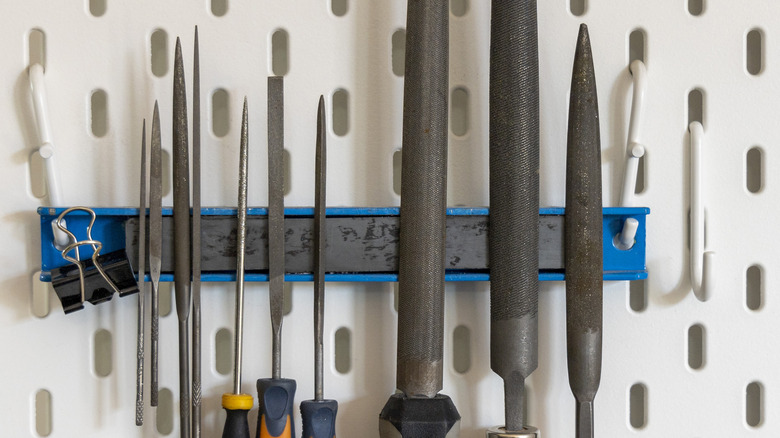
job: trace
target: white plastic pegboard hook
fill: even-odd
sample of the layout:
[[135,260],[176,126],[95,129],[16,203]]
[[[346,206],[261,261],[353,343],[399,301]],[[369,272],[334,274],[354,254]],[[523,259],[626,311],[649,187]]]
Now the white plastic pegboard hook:
[[710,297],[710,293],[714,285],[714,278],[712,264],[714,252],[704,250],[705,242],[705,232],[706,220],[704,206],[702,200],[702,139],[705,134],[701,122],[696,121],[689,124],[690,140],[690,157],[691,161],[690,176],[690,203],[690,272],[692,289],[696,297],[701,301],[705,301]]
[[[627,153],[620,199],[620,206],[625,207],[633,206],[634,197],[640,159],[645,153],[645,147],[639,141],[640,123],[643,113],[643,104],[646,87],[646,68],[643,62],[639,60],[634,60],[629,67],[633,82],[633,92],[627,144]],[[616,238],[616,243],[620,249],[628,250],[633,246],[638,226],[636,219],[628,218],[624,223],[622,230]]]
[[[62,206],[62,198],[54,160],[54,149],[52,140],[45,83],[44,69],[41,64],[35,63],[29,67],[28,71],[37,131],[41,143],[37,150],[44,163],[46,185],[50,206]],[[53,220],[52,227],[56,247],[61,249],[70,244],[69,236],[59,228]]]

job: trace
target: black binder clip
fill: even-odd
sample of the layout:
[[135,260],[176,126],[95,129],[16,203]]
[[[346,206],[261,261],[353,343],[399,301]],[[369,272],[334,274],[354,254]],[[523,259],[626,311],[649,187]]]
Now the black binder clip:
[[[56,224],[58,228],[67,234],[70,242],[61,252],[62,257],[73,264],[62,267],[52,269],[52,284],[66,314],[82,309],[84,302],[88,301],[94,305],[110,300],[115,292],[119,293],[120,297],[138,292],[138,286],[125,249],[121,249],[104,255],[100,254],[103,246],[101,242],[93,239],[91,235],[93,225],[96,219],[96,214],[92,209],[85,207],[72,207],[62,212],[57,219]],[[77,210],[85,211],[91,215],[91,219],[87,229],[87,239],[79,241],[73,233],[67,229],[63,223],[63,218],[69,213]],[[83,260],[80,256],[79,248],[87,245],[92,247],[92,256]]]

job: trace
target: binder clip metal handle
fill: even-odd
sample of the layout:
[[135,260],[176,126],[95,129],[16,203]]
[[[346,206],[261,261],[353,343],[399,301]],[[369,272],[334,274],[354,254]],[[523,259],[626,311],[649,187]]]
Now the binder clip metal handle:
[[[115,292],[123,296],[139,291],[128,257],[124,249],[101,255],[103,243],[92,238],[92,229],[97,216],[92,209],[85,207],[73,207],[67,209],[60,214],[56,221],[57,228],[67,234],[70,243],[61,251],[62,257],[73,264],[52,270],[52,284],[62,304],[66,314],[83,308],[84,302],[88,301],[95,304],[110,300]],[[80,240],[64,225],[64,217],[74,211],[85,211],[91,216],[86,232],[86,239]],[[86,259],[82,259],[79,248],[88,245],[92,247],[92,256]]]

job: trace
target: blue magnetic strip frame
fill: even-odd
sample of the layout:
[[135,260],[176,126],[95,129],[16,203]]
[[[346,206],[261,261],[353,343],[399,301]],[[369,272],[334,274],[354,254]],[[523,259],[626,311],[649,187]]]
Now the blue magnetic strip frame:
[[[604,281],[642,280],[647,278],[646,259],[646,245],[647,241],[646,216],[651,212],[647,207],[608,207],[603,209],[603,229]],[[97,216],[92,232],[93,239],[101,241],[103,245],[102,254],[125,248],[125,220],[138,216],[139,208],[93,208]],[[53,235],[51,224],[66,208],[40,207],[38,211],[41,227],[41,281],[51,281],[51,270],[68,264],[53,244]],[[400,208],[396,207],[366,208],[362,207],[333,207],[326,210],[327,217],[398,216]],[[331,282],[397,282],[397,274],[377,273],[335,273],[325,275],[325,280]],[[620,250],[613,244],[613,239],[620,231],[626,218],[635,218],[639,223],[634,246],[628,250]],[[82,211],[73,211],[66,216],[68,229],[81,239],[86,239],[86,229],[91,215]],[[489,274],[485,272],[448,271],[445,276],[446,281],[489,281]],[[201,278],[202,282],[226,282],[235,280],[235,272],[203,272]],[[488,216],[489,208],[447,208],[447,215]],[[285,217],[313,217],[314,208],[302,207],[285,208]],[[201,215],[236,216],[236,208],[202,208]],[[540,271],[539,276],[540,281],[562,281],[565,277],[563,272]],[[285,281],[302,282],[313,280],[312,274],[285,274]],[[260,273],[246,273],[245,280],[251,282],[268,282],[268,275]],[[539,214],[561,216],[565,213],[563,208],[541,208]],[[267,215],[267,208],[263,207],[248,208],[248,215]],[[173,281],[173,274],[162,274],[160,281]],[[162,215],[172,216],[172,208],[162,208]],[[82,247],[83,258],[89,255],[89,247]]]

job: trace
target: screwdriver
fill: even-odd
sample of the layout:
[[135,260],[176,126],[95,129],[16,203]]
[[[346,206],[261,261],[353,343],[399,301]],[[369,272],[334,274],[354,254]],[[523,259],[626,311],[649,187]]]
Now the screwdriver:
[[158,352],[159,330],[159,283],[161,270],[162,248],[162,179],[161,148],[161,134],[159,110],[157,101],[155,101],[152,124],[152,129],[150,159],[150,182],[149,253],[150,277],[152,286],[151,301],[151,374],[150,405],[158,406]]
[[283,77],[268,77],[268,157],[269,203],[268,212],[269,290],[271,321],[273,337],[272,344],[272,378],[258,379],[257,385],[259,408],[257,434],[258,438],[275,437],[291,438],[295,436],[293,409],[296,380],[281,378],[281,334],[283,315],[283,294],[285,267],[284,263],[285,251],[284,242],[285,236],[284,213],[284,108]]
[[190,416],[189,339],[188,319],[190,314],[191,302],[190,278],[191,274],[189,163],[186,92],[180,38],[176,39],[173,94],[173,184],[174,254],[174,274],[176,307],[179,326],[179,378],[180,400],[180,434],[182,438],[190,438],[191,431]]
[[315,356],[315,399],[301,402],[302,428],[304,438],[335,438],[335,421],[338,408],[337,400],[326,400],[323,396],[323,351],[324,311],[325,258],[326,242],[326,173],[327,169],[326,140],[326,127],[324,98],[320,95],[317,117],[317,126],[315,176],[314,237],[314,318]]
[[576,437],[581,438],[594,438],[594,399],[600,383],[601,371],[603,302],[602,193],[600,137],[597,94],[592,54],[587,26],[583,23],[580,27],[574,62],[570,98],[567,146],[565,224],[564,242],[566,289],[567,355],[569,383],[577,404],[576,415]]
[[537,437],[538,429],[524,424],[524,380],[537,368],[538,356],[539,181],[539,81],[536,0],[511,1],[493,0],[491,11],[490,80],[490,219],[489,245],[491,329],[491,369],[504,379],[505,426],[489,429],[487,437]]
[[247,203],[248,141],[248,114],[247,101],[245,96],[243,109],[240,146],[239,172],[237,244],[236,261],[237,259],[236,282],[235,333],[234,348],[234,378],[233,393],[225,393],[222,397],[222,407],[226,410],[227,414],[225,425],[223,432],[223,438],[249,438],[250,433],[247,418],[247,413],[253,406],[253,399],[251,395],[241,393],[242,349],[243,329],[244,274],[246,241]]
[[138,241],[139,254],[138,271],[138,283],[137,324],[137,349],[136,400],[135,423],[138,427],[143,425],[143,413],[144,407],[143,403],[144,369],[144,323],[145,280],[146,232],[147,179],[146,126],[146,121],[144,118],[142,130],[141,164]]
[[194,39],[193,76],[193,140],[192,153],[193,159],[192,180],[192,287],[192,424],[192,438],[200,438],[201,434],[201,277],[201,166],[200,151],[201,147],[200,124],[200,89],[198,29],[196,25]]
[[448,78],[448,23],[449,15],[448,2],[439,0],[410,0],[407,4],[407,21],[403,120],[400,225],[398,332],[396,387],[402,392],[391,396],[380,414],[379,429],[381,437],[443,437],[457,433],[460,417],[451,399],[441,393],[443,377],[443,350],[447,164],[449,83]]

